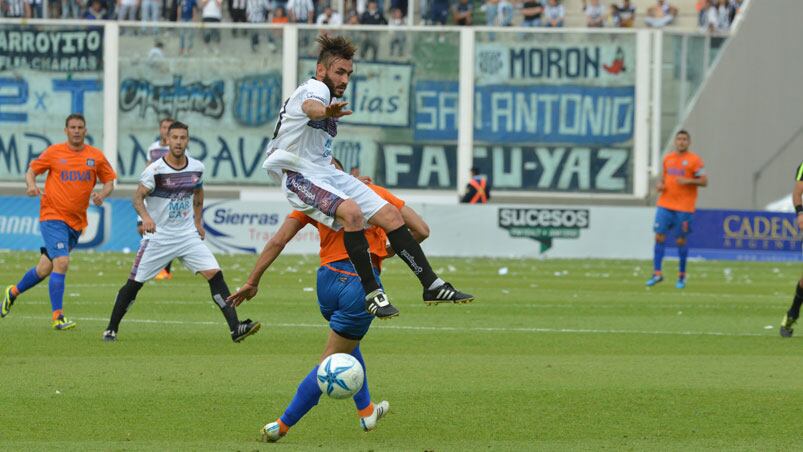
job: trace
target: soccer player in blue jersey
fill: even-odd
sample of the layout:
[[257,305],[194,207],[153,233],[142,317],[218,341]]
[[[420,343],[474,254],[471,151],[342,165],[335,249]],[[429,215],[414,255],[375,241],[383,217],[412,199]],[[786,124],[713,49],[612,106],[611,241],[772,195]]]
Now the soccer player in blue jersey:
[[[330,329],[327,342],[320,360],[334,353],[347,353],[355,357],[365,369],[365,364],[360,349],[360,341],[367,332],[374,317],[364,309],[365,291],[343,244],[343,230],[335,231],[299,211],[294,211],[289,215],[271,240],[267,243],[246,283],[228,299],[236,306],[256,296],[261,276],[278,256],[286,244],[307,224],[313,224],[319,230],[321,247],[320,253],[321,263],[317,276],[317,293],[320,310],[325,319],[329,321]],[[269,442],[277,441],[310,410],[317,404],[322,393],[317,383],[317,364],[300,383],[295,396],[281,417],[261,428],[262,440]],[[366,378],[363,386],[353,398],[359,415],[361,428],[366,431],[374,429],[377,423],[390,409],[387,400],[376,404],[371,402],[366,371]],[[413,237],[420,243],[429,235],[428,227],[418,214],[384,188],[369,184],[369,188],[400,212]],[[365,231],[374,274],[378,282],[382,259],[390,256],[385,232],[380,227],[371,227]]]

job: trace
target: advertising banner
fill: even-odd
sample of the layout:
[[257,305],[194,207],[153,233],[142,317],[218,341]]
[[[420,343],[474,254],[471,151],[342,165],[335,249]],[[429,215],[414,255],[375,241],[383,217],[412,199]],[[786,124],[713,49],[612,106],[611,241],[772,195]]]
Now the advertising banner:
[[757,261],[794,261],[801,260],[801,245],[803,241],[803,235],[797,226],[795,213],[755,211],[699,209],[695,212],[689,238],[690,255],[710,259],[750,260]]
[[103,117],[102,77],[103,33],[100,29],[69,29],[46,26],[35,29],[21,29],[8,26],[0,31],[0,180],[22,180],[30,162],[52,144],[66,141],[63,122],[70,113],[81,113],[86,117],[88,131],[87,142],[95,145],[102,143]]

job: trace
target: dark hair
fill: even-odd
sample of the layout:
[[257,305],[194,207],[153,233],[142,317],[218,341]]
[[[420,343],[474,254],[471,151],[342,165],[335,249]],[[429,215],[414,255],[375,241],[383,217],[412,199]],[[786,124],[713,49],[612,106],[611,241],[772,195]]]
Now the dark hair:
[[187,133],[189,129],[188,125],[185,124],[179,121],[175,121],[169,126],[168,131],[169,132],[175,129],[182,129],[187,131]]
[[470,170],[471,173],[475,175],[478,175],[482,173],[479,167],[473,166]]
[[79,113],[72,113],[66,118],[65,123],[65,128],[68,127],[69,122],[74,119],[80,120],[80,121],[84,123],[84,126],[86,126],[86,121],[83,115]]
[[333,59],[338,58],[346,60],[351,60],[356,52],[356,48],[352,42],[346,37],[338,36],[320,35],[316,40],[320,46],[320,52],[318,58],[317,63],[328,67]]
[[339,169],[344,169],[344,167],[341,161],[333,156],[332,159],[333,163],[334,163],[341,168]]
[[686,135],[688,139],[689,137],[690,139],[690,135],[688,131],[684,129],[680,129],[676,134],[676,136],[679,135]]
[[171,117],[165,117],[161,119],[160,119],[159,123],[160,127],[162,124],[166,122],[170,122],[173,123],[177,121]]

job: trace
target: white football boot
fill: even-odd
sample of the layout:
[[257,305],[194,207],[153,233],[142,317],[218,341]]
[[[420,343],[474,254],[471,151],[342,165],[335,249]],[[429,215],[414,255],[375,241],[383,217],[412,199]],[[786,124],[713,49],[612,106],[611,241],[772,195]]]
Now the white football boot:
[[374,405],[374,409],[373,413],[369,416],[360,418],[360,423],[361,427],[365,432],[370,431],[376,428],[377,422],[388,413],[389,409],[389,404],[386,400]]

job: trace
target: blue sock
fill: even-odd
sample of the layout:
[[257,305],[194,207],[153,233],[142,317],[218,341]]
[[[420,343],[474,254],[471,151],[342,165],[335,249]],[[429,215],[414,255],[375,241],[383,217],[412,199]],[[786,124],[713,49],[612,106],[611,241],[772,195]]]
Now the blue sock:
[[684,245],[679,247],[678,246],[679,262],[679,270],[680,278],[685,278],[686,268],[689,247]]
[[289,427],[294,425],[310,410],[317,404],[322,393],[317,384],[317,374],[318,366],[315,366],[312,370],[301,382],[293,399],[280,419],[283,423]]
[[665,249],[665,243],[656,241],[654,249],[654,272],[659,274],[662,270],[662,261],[664,257]]
[[15,285],[18,295],[23,293],[38,284],[42,280],[37,273],[35,266],[27,271],[19,282]]
[[52,310],[54,312],[62,310],[63,304],[63,297],[65,285],[65,274],[53,272],[50,274],[49,285],[49,291]]
[[353,356],[358,360],[363,367],[365,374],[365,379],[362,387],[353,397],[357,410],[362,410],[366,408],[371,404],[371,400],[368,386],[367,371],[360,349],[358,345],[351,354]]

